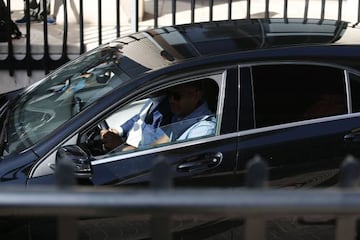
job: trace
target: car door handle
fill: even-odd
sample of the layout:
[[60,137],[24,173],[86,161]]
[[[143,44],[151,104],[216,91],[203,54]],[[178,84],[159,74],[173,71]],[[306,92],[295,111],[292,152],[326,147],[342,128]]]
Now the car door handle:
[[194,159],[188,160],[178,165],[177,170],[183,172],[189,172],[197,170],[205,170],[214,168],[220,165],[222,161],[223,157],[223,155],[220,151],[216,153],[206,154]]

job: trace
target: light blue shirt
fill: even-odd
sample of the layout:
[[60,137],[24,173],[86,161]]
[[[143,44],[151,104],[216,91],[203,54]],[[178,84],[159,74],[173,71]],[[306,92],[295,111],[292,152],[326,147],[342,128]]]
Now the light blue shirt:
[[[141,139],[138,139],[138,146],[147,146],[166,134],[170,139],[170,141],[184,140],[206,136],[213,135],[215,134],[216,123],[216,119],[210,111],[206,102],[204,102],[190,114],[185,117],[181,118],[174,115],[171,120],[172,123],[166,126],[160,126],[162,118],[162,114],[156,110],[151,113],[153,119],[152,124],[148,124],[144,122],[141,122],[141,126],[136,126],[141,129]],[[124,132],[127,132],[134,128],[137,124],[137,122],[140,118],[140,114],[137,114],[125,124],[121,127],[128,130]],[[154,102],[150,100],[144,106],[141,112],[152,104],[154,104]]]
[[[144,105],[140,111],[140,113],[135,115],[121,126],[121,129],[123,133],[127,138],[126,142],[131,145],[136,147],[141,146],[145,146],[149,145],[157,140],[161,137],[165,135],[165,134],[160,127],[163,115],[156,108],[164,98],[162,96],[157,98],[149,99]],[[146,123],[145,119],[150,113],[152,119],[151,124]],[[137,134],[133,133],[136,131],[140,132]],[[151,112],[151,108],[156,109]]]
[[164,129],[168,136],[170,137],[171,141],[181,140],[185,140],[193,138],[201,137],[215,134],[216,124],[216,119],[210,111],[206,102],[204,102],[190,114],[185,117],[181,118],[173,115],[172,124],[168,128]]
[[193,125],[184,132],[181,136],[176,139],[178,140],[184,140],[201,137],[215,135],[216,122],[216,118],[213,116],[205,116],[203,119]]

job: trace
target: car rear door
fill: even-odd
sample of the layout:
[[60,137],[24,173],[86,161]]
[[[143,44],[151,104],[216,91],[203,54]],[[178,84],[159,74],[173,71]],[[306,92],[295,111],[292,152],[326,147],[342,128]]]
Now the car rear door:
[[244,174],[247,162],[256,155],[261,156],[268,165],[270,185],[281,187],[308,187],[322,185],[331,185],[337,182],[340,165],[350,151],[348,140],[355,142],[358,137],[350,134],[360,127],[360,121],[359,114],[352,113],[349,98],[350,85],[347,71],[338,67],[308,63],[288,63],[284,64],[275,64],[257,65],[250,68],[243,68],[242,71],[251,71],[251,78],[247,78],[252,82],[254,103],[253,114],[254,120],[252,129],[241,131],[239,135],[239,155],[238,174]]

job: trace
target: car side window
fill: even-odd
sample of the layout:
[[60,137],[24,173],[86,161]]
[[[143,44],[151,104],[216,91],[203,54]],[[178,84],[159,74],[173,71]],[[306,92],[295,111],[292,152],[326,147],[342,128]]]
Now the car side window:
[[344,73],[342,70],[326,66],[310,65],[300,65],[285,64],[281,65],[265,65],[252,67],[255,109],[255,117],[256,127],[263,127],[311,119],[343,114],[347,113],[346,93]]
[[351,93],[351,97],[352,111],[353,113],[358,112],[360,112],[360,76],[359,76],[352,73],[349,74]]
[[[101,145],[93,146],[88,144],[86,147],[93,155],[101,155],[107,153],[118,153],[146,149],[169,144],[212,136],[216,134],[217,118],[216,114],[218,102],[219,87],[217,82],[210,78],[206,78],[197,80],[168,86],[133,101],[120,109],[102,121],[104,128],[99,130]],[[86,143],[87,137],[81,137],[82,142]],[[82,136],[92,136],[90,132]]]

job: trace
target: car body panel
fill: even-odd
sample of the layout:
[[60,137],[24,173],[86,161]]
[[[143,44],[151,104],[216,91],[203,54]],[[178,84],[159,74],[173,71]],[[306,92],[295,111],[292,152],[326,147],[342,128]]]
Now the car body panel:
[[345,142],[344,137],[359,126],[359,113],[356,117],[342,116],[325,119],[310,120],[305,122],[289,124],[281,126],[256,129],[257,130],[250,130],[242,135],[239,140],[239,171],[243,174],[247,163],[253,156],[260,155],[267,163],[269,167],[269,184],[278,187],[312,187],[324,184],[333,178],[338,176],[340,166],[348,154],[356,154],[356,152],[350,151],[348,143]]
[[[195,187],[199,185],[216,187],[225,183],[231,184],[234,179],[234,166],[236,158],[236,148],[234,138],[216,140],[218,138],[213,136],[214,140],[210,138],[205,141],[194,142],[190,143],[179,143],[182,147],[176,145],[148,150],[141,154],[130,154],[126,157],[120,158],[121,155],[94,161],[92,165],[94,174],[92,180],[95,185],[103,185],[136,184],[134,183],[145,184],[151,182],[151,171],[157,162],[164,161],[170,165],[170,174],[174,179],[176,185],[183,186],[190,186]],[[216,161],[220,161],[213,166],[212,161],[217,154],[221,154],[221,159]],[[218,181],[208,180],[213,178]]]
[[[132,79],[95,100],[90,106],[68,120],[28,149],[36,156],[32,160],[33,169],[28,172],[32,174],[35,168],[44,160],[55,153],[57,148],[76,140],[78,133],[90,128],[92,124],[104,117],[115,106],[124,105],[138,95],[146,92],[164,82],[179,78],[186,78],[209,71],[221,70],[227,69],[227,73],[233,80],[227,83],[229,87],[224,95],[225,101],[220,136],[237,132],[239,136],[255,127],[251,110],[254,106],[252,102],[252,85],[249,80],[252,74],[248,71],[239,71],[238,66],[242,68],[263,62],[298,62],[305,61],[311,64],[332,64],[344,69],[350,69],[356,73],[359,65],[357,60],[360,52],[356,38],[348,38],[357,30],[350,27],[347,22],[325,20],[321,21],[315,19],[304,22],[300,19],[252,19],[244,20],[223,21],[208,23],[190,24],[162,28],[139,33],[113,41],[109,46],[121,49],[124,59],[124,68]],[[243,158],[238,162],[237,170],[243,170],[245,159],[249,158],[257,151],[263,152],[264,157],[272,157],[270,145],[281,145],[276,142],[277,130],[275,135],[271,135],[265,130],[265,136],[259,136],[260,144],[269,139],[263,150],[259,147],[247,149],[247,141],[241,136],[237,142],[229,144],[235,147],[239,144],[238,150],[232,149],[230,156],[236,160],[237,155],[232,156],[236,152]],[[61,74],[70,75],[76,60],[68,64],[60,70],[54,72],[53,77]],[[158,49],[148,50],[148,54],[138,55],[141,43],[145,46],[157,46]],[[27,89],[22,94],[26,95],[48,80],[45,79]],[[304,141],[310,137],[295,134],[294,138],[300,137],[299,141]],[[298,133],[291,130],[282,137]],[[39,178],[27,182],[42,182]],[[341,128],[341,133],[345,135],[345,130],[350,131],[350,126],[348,130]],[[193,148],[197,152],[203,153],[201,149]],[[251,136],[252,140],[261,133]],[[117,180],[98,181],[103,183]],[[305,123],[304,128],[309,129],[309,125]],[[13,159],[12,155],[3,157]],[[142,157],[135,157],[141,162]],[[320,135],[331,134],[319,132]],[[291,149],[297,150],[294,144]],[[139,162],[145,166],[151,165]],[[356,128],[355,122],[351,127]],[[232,169],[227,166],[226,171]],[[102,71],[98,68],[95,72]],[[182,158],[177,158],[176,163]],[[86,61],[82,64],[86,67]],[[283,144],[291,144],[290,141]],[[21,157],[20,153],[15,157]]]

